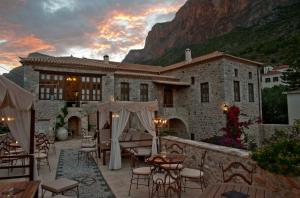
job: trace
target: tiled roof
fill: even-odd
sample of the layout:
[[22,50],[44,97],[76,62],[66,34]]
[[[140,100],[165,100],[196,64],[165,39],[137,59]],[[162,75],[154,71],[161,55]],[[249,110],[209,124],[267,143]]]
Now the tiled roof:
[[274,70],[270,71],[267,73],[262,75],[265,76],[270,76],[275,75],[283,73],[279,71],[272,71]]
[[274,67],[273,66],[273,70],[275,70],[288,69],[289,67],[289,65],[279,65]]
[[212,60],[214,60],[220,58],[226,58],[233,59],[237,61],[244,62],[257,66],[261,66],[264,64],[259,62],[258,62],[234,56],[222,52],[216,51],[215,52],[192,59],[190,62],[184,61],[162,68],[160,72],[165,72],[183,67],[197,63],[202,62],[206,62]]
[[122,70],[134,71],[141,72],[145,72],[158,73],[161,67],[159,66],[142,65],[138,64],[133,64],[114,62],[110,61],[109,63],[105,63],[104,61],[95,59],[81,58],[69,56],[70,57],[59,57],[49,56],[41,54],[37,53],[39,54],[33,56],[29,56],[25,58],[21,58],[20,62],[23,63],[45,64],[49,64],[70,65],[75,65],[86,66],[97,67],[105,69]]

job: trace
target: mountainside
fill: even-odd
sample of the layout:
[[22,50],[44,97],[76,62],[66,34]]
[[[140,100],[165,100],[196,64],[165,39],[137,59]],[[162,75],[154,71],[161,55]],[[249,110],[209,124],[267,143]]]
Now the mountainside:
[[138,50],[131,50],[124,60],[124,62],[158,65],[168,65],[183,60],[184,56],[184,49],[188,47],[192,49],[192,53],[194,57],[216,50],[228,52],[232,54],[267,62],[274,62],[281,59],[277,56],[266,61],[264,52],[267,51],[267,55],[272,55],[273,52],[277,50],[281,51],[287,42],[298,49],[299,47],[294,42],[299,42],[299,0],[188,0],[184,6],[178,11],[173,21],[165,23],[156,24],[148,34],[146,40],[144,49]]

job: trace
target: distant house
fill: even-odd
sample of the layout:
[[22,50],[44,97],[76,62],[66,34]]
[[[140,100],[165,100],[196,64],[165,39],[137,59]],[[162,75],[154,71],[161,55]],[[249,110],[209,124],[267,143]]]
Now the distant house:
[[284,72],[289,69],[289,66],[287,65],[279,65],[281,66],[276,66],[270,69],[270,67],[266,67],[264,70],[264,74],[262,76],[262,88],[270,88],[277,85],[284,85],[284,83],[281,78]]
[[35,94],[36,100],[37,125],[43,128],[49,127],[49,121],[52,126],[62,106],[67,105],[69,113],[65,119],[67,127],[79,135],[82,128],[87,130],[88,126],[95,127],[96,123],[96,110],[93,105],[113,100],[132,101],[147,101],[158,100],[159,104],[158,116],[168,120],[168,127],[174,131],[177,136],[199,140],[203,138],[207,138],[219,133],[221,128],[225,126],[226,120],[223,110],[224,104],[235,105],[239,106],[245,114],[252,118],[261,116],[261,97],[260,72],[261,63],[245,59],[220,52],[215,52],[195,58],[191,58],[191,50],[186,50],[186,60],[166,67],[123,63],[110,61],[108,56],[104,56],[104,60],[70,57],[56,57],[35,53],[21,59],[22,67],[24,67],[24,88]]

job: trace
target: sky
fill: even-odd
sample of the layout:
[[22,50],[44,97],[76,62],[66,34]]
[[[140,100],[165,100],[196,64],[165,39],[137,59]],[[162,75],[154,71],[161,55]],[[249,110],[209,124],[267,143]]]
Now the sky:
[[154,24],[172,20],[180,7],[184,4],[186,0],[0,0],[0,74],[12,68],[20,65],[18,57],[26,57],[29,53],[38,51],[39,52],[55,56],[68,56],[72,55],[78,57],[103,59],[103,55],[108,54],[113,61],[121,61],[130,49],[138,49],[143,48],[145,39]]

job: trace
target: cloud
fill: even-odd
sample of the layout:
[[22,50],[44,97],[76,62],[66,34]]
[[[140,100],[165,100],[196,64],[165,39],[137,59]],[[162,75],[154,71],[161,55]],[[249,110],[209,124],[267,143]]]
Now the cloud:
[[72,54],[81,57],[101,58],[105,54],[109,54],[111,58],[119,61],[123,59],[130,49],[143,47],[146,36],[148,32],[155,23],[167,21],[173,18],[175,13],[186,0],[146,0],[142,1],[138,0],[91,0],[87,1],[77,0],[16,0],[12,1],[0,1],[0,58],[0,64],[15,66],[18,65],[18,56],[24,56],[33,51],[41,51],[53,55],[68,55]]

